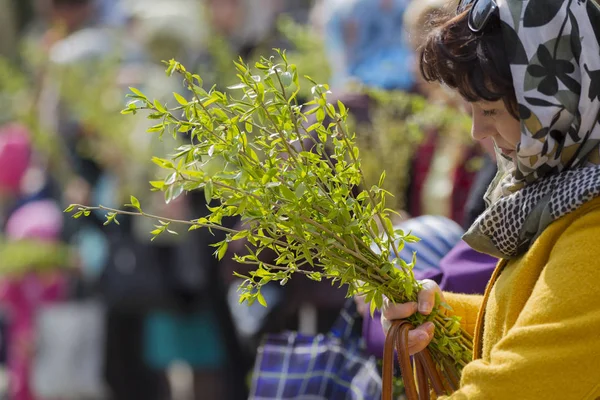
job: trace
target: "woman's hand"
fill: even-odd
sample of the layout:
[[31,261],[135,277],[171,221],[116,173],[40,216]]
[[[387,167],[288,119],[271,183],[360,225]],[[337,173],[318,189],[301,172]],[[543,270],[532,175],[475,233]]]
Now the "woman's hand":
[[[394,304],[386,298],[382,309],[381,323],[386,334],[391,326],[391,321],[401,319],[405,319],[417,312],[419,312],[424,315],[428,315],[432,312],[435,301],[435,295],[438,293],[443,302],[443,295],[437,283],[431,280],[421,280],[422,289],[418,295],[418,303],[414,302],[399,304]],[[427,322],[408,332],[408,347],[411,355],[415,354],[425,349],[432,339],[434,332],[434,324],[431,322]]]

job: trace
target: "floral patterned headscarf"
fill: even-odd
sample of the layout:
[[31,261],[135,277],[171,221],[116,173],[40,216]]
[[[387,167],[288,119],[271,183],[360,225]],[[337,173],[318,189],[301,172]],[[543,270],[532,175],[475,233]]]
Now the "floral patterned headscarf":
[[488,207],[463,238],[475,249],[502,258],[513,258],[523,254],[550,223],[580,207],[584,203],[600,195],[600,8],[594,0],[498,0],[503,36],[511,68],[521,121],[521,138],[515,162],[503,160],[501,171],[488,191]]

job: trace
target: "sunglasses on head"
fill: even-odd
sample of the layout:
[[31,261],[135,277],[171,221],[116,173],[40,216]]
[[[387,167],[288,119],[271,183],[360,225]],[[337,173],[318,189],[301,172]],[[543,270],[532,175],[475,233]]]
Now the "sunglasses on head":
[[474,33],[479,33],[485,28],[491,17],[498,10],[498,6],[495,0],[461,0],[457,8],[457,14],[464,12],[470,5],[471,7],[469,12],[468,21],[469,29]]

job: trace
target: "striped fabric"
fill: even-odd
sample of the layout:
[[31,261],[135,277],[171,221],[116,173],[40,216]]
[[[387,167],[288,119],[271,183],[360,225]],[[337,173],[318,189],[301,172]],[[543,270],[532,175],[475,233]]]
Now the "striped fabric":
[[350,299],[346,304],[332,331],[326,335],[309,336],[291,332],[268,335],[259,349],[253,373],[253,379],[250,400],[284,399],[325,400],[377,400],[381,398],[381,379],[375,358],[366,356],[362,343],[354,325],[358,316],[354,302]]
[[408,263],[412,262],[413,253],[417,253],[417,261],[414,267],[414,271],[417,278],[433,270],[438,270],[441,259],[460,241],[464,231],[457,223],[445,217],[427,215],[404,221],[394,227],[397,229],[402,229],[405,233],[409,233],[421,239],[415,243],[405,243],[404,247],[400,253],[400,257]]

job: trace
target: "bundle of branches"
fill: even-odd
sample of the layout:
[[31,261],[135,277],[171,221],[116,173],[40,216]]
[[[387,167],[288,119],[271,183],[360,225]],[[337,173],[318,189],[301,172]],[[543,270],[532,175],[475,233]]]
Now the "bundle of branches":
[[[164,191],[167,203],[186,191],[203,190],[207,201],[218,200],[220,205],[211,208],[209,217],[188,221],[174,221],[145,213],[137,199],[132,196],[130,205],[134,210],[125,213],[160,219],[154,235],[170,232],[172,222],[185,222],[193,229],[205,228],[227,230],[227,238],[219,243],[215,252],[218,257],[224,256],[231,241],[244,238],[252,245],[247,255],[237,257],[239,262],[253,265],[255,269],[245,277],[240,289],[240,302],[266,304],[260,289],[267,283],[277,281],[284,286],[294,274],[303,274],[314,280],[330,279],[334,283],[348,286],[348,295],[363,294],[373,309],[382,306],[384,295],[397,303],[415,301],[421,286],[412,271],[416,258],[410,264],[398,257],[403,244],[419,239],[394,227],[389,218],[392,211],[386,208],[386,191],[381,188],[385,172],[377,185],[366,187],[354,135],[346,129],[347,108],[341,103],[335,105],[328,103],[329,87],[304,77],[311,86],[312,100],[303,105],[296,99],[302,82],[294,64],[289,64],[284,53],[278,52],[278,57],[264,58],[254,66],[257,74],[241,61],[236,63],[238,84],[229,88],[233,94],[204,89],[200,76],[190,73],[178,62],[170,60],[167,73],[181,76],[190,96],[174,95],[177,104],[173,107],[149,100],[139,91],[133,88],[132,101],[122,113],[134,114],[141,110],[149,110],[148,117],[159,122],[149,130],[161,134],[189,133],[189,144],[179,147],[171,159],[154,158],[154,162],[170,172],[165,180],[151,182],[154,189]],[[428,320],[435,322],[436,332],[430,348],[441,370],[454,382],[465,364],[471,360],[472,340],[460,327],[459,320],[445,311],[449,306],[438,301],[436,309],[430,316],[416,314],[409,319],[415,326]],[[122,211],[108,208],[73,205],[68,209],[77,218],[99,208],[107,211],[107,223],[115,222]],[[221,225],[222,218],[237,215],[245,222],[243,230],[230,230]],[[207,170],[204,166],[218,156],[226,166],[217,172]],[[261,260],[260,253],[267,249],[276,252],[276,261],[269,265]],[[316,115],[316,123],[308,126],[308,115]],[[333,122],[323,125],[326,116]],[[357,187],[362,188],[356,196],[353,190]]]

